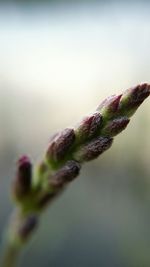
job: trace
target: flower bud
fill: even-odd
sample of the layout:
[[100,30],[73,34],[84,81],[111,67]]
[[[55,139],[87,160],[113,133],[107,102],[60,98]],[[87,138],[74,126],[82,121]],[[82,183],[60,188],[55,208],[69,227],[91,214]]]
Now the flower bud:
[[107,98],[98,106],[97,111],[100,111],[101,112],[104,119],[106,120],[116,115],[114,114],[117,113],[119,106],[120,100],[122,95],[117,95],[119,96],[113,95]]
[[100,113],[99,112],[95,112],[95,113],[84,118],[83,119],[79,124],[75,132],[76,134],[77,142],[81,144],[82,143],[94,137],[98,131],[102,123],[102,117]]
[[127,126],[130,120],[126,117],[119,117],[121,118],[117,118],[109,121],[103,129],[101,133],[101,135],[107,136],[111,136],[112,137],[118,134],[124,130]]
[[50,187],[54,188],[55,189],[60,188],[66,184],[66,183],[70,182],[79,175],[80,168],[81,168],[80,164],[76,161],[72,160],[70,160],[59,170],[56,173],[50,177],[49,182]]
[[80,147],[74,154],[74,158],[78,161],[80,162],[84,162],[92,160],[96,158],[101,154],[108,149],[109,149],[112,144],[113,138],[109,137],[99,137],[88,143]]
[[28,239],[30,235],[37,226],[38,222],[38,220],[37,216],[33,214],[34,215],[31,215],[26,218],[22,221],[21,225],[18,230],[19,238],[20,236],[21,241],[26,241],[26,239]]
[[49,176],[48,180],[45,187],[46,191],[41,194],[38,199],[38,207],[41,209],[46,207],[46,205],[62,192],[68,182],[70,182],[76,178],[79,174],[80,169],[81,167],[79,163],[73,160],[70,160],[60,169],[55,173],[54,174]]
[[66,154],[69,150],[73,144],[75,139],[75,135],[74,130],[70,128],[66,128],[66,129],[55,135],[52,139],[46,154],[46,157],[47,161],[52,163],[52,162],[56,163],[62,160],[63,160],[66,155]]
[[146,84],[148,83],[144,83],[139,85],[138,85],[135,87],[130,88],[124,92],[122,96],[120,101],[120,105],[119,109],[121,114],[124,114],[129,117],[133,115],[137,109],[141,104],[150,94],[150,85]]
[[17,199],[21,199],[27,195],[30,190],[32,175],[32,165],[29,158],[27,156],[23,156],[19,159],[18,163],[16,176],[13,183],[13,193],[14,195]]

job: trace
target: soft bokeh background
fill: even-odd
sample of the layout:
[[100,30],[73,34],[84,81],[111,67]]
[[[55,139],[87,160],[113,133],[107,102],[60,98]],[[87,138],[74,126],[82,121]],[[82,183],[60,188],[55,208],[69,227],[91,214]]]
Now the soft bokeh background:
[[[150,82],[150,1],[58,1],[0,1],[0,234],[0,241],[13,206],[10,196],[10,185],[15,172],[15,162],[21,154],[29,154],[35,162],[42,156],[51,134],[58,130],[77,122],[82,116],[94,108],[104,97],[121,91],[131,86],[144,81]],[[150,102],[146,101],[133,118],[127,130],[116,138],[112,149],[96,160],[84,166],[79,178],[71,184],[67,191],[48,209],[41,219],[41,226],[23,255],[20,265],[22,267],[50,267],[150,267],[150,145],[149,141],[150,131]]]

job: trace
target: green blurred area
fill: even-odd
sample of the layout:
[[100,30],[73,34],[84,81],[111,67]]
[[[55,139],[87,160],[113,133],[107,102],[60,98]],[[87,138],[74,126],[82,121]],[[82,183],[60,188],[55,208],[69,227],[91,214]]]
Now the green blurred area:
[[[143,2],[133,4],[112,1],[107,7],[101,1],[85,2],[76,8],[67,4],[53,8],[49,5],[38,8],[21,7],[14,1],[9,5],[0,7],[0,134],[0,223],[1,243],[5,227],[13,207],[10,195],[11,182],[15,174],[15,164],[19,155],[26,154],[31,156],[33,162],[37,162],[43,155],[51,134],[69,125],[74,125],[83,116],[99,104],[106,96],[123,91],[129,87],[143,81],[149,82],[150,56],[149,52],[150,42],[150,32],[149,3]],[[150,217],[149,213],[150,197],[150,174],[149,157],[150,145],[149,141],[150,131],[150,112],[149,99],[140,108],[132,119],[126,131],[117,137],[111,149],[98,159],[83,166],[80,177],[73,182],[66,191],[42,216],[39,229],[23,255],[20,267],[28,266],[77,267],[150,267],[150,236],[149,231]]]

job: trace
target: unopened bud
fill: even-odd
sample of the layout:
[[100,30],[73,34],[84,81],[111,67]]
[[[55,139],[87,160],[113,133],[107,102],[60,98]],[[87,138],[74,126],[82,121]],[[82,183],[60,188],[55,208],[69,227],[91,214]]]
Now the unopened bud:
[[113,117],[118,110],[120,101],[122,95],[114,95],[112,96],[111,96],[107,98],[98,106],[97,111],[100,111],[101,112],[104,119],[105,120],[109,119],[109,118]]
[[27,218],[25,218],[20,227],[18,230],[19,238],[20,236],[21,241],[26,241],[26,239],[28,239],[30,235],[36,227],[38,222],[38,219],[36,215],[32,215],[28,216]]
[[130,120],[126,117],[119,117],[121,118],[117,118],[109,121],[104,128],[101,133],[101,135],[107,136],[111,136],[112,137],[118,134],[124,130],[127,126]]
[[95,112],[95,113],[84,118],[83,119],[79,124],[77,127],[76,132],[75,130],[76,134],[77,142],[80,143],[82,143],[94,137],[98,131],[102,123],[102,117],[100,113],[99,112]]
[[74,153],[74,157],[77,161],[82,162],[84,162],[92,160],[96,158],[101,154],[108,149],[109,149],[112,144],[113,138],[109,137],[98,137],[89,143],[80,147],[79,150]]
[[60,188],[66,184],[67,183],[71,181],[79,175],[80,168],[81,168],[80,164],[76,161],[72,160],[70,160],[59,170],[53,175],[50,178],[49,183],[50,187],[54,188],[55,189]]
[[146,83],[142,83],[144,84],[137,85],[136,87],[133,87],[125,91],[122,96],[120,101],[120,105],[119,109],[121,113],[121,114],[125,114],[129,117],[133,115],[137,109],[141,104],[150,94],[150,85]]
[[75,135],[74,130],[70,128],[66,128],[66,129],[55,135],[52,139],[46,154],[47,161],[50,162],[56,162],[56,163],[62,160],[63,160],[66,155],[66,154],[73,144],[75,139]]
[[16,176],[13,183],[13,193],[16,198],[20,199],[27,195],[30,189],[32,176],[32,165],[29,158],[26,156],[24,156],[19,159],[18,163]]

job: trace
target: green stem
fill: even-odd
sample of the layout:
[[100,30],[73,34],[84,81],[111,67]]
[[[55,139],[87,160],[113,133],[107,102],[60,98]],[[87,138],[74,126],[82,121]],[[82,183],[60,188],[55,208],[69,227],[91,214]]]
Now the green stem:
[[0,267],[15,267],[17,263],[18,258],[20,253],[20,248],[16,246],[14,246],[11,244],[7,244],[5,249],[3,255],[2,263],[1,263]]
[[17,263],[18,258],[20,253],[21,247],[16,241],[17,241],[16,229],[18,226],[17,220],[18,214],[18,210],[15,210],[12,214],[10,218],[9,225],[5,226],[7,227],[5,232],[4,233],[2,248],[2,254],[0,258],[0,267],[15,267]]
[[1,258],[0,267],[16,267],[17,263],[20,253],[27,241],[30,236],[30,234],[35,226],[35,222],[36,217],[30,215],[32,214],[28,213],[25,213],[20,209],[14,211],[10,219],[10,222],[4,240],[4,245],[3,254]]

